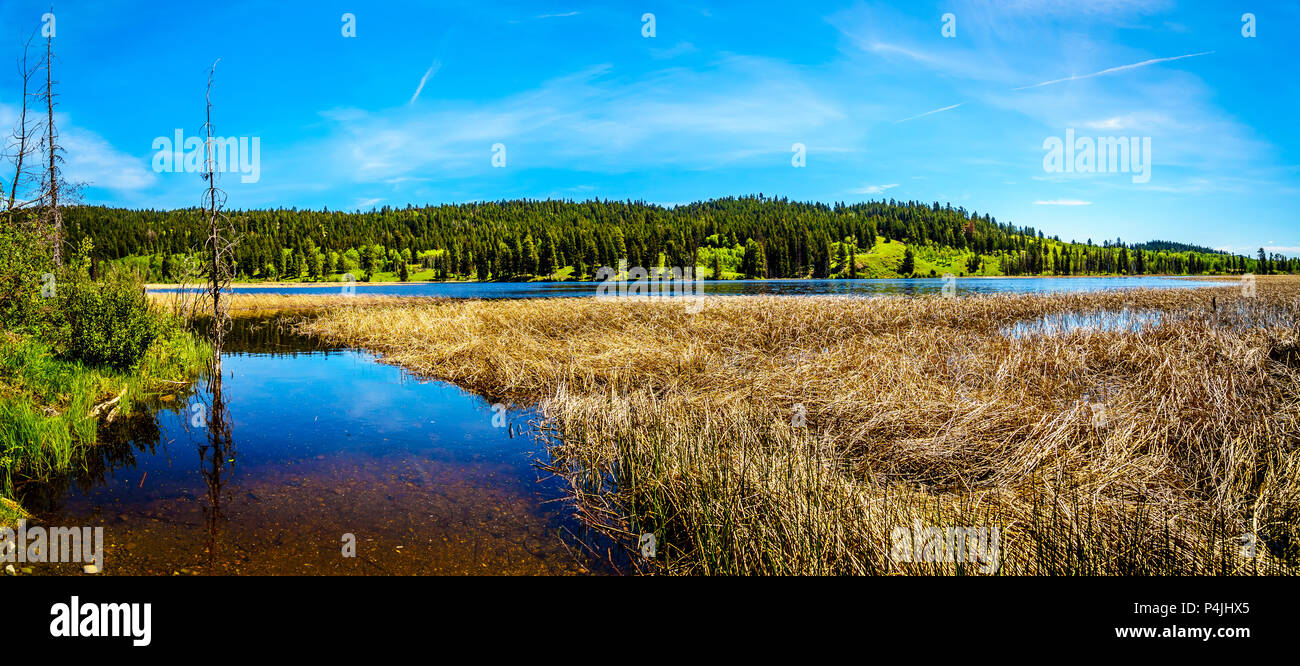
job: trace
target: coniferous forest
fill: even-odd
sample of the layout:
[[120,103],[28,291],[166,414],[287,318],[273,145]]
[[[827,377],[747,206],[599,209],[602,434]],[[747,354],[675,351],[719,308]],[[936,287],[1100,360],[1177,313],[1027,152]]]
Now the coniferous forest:
[[[671,208],[635,201],[522,200],[381,209],[364,212],[284,209],[235,211],[230,214],[239,238],[236,265],[238,280],[319,280],[350,272],[363,281],[383,273],[394,279],[472,280],[589,279],[600,266],[614,266],[625,259],[629,266],[700,267],[696,274],[712,278],[901,277],[950,273],[956,275],[1090,275],[1294,273],[1300,270],[1300,260],[1260,252],[1251,258],[1168,241],[1129,244],[1120,239],[1062,239],[1037,229],[1000,222],[993,216],[946,205],[891,200],[847,205],[797,202],[759,195],[706,201]],[[66,225],[71,241],[92,237],[97,260],[129,265],[151,281],[175,281],[200,243],[204,221],[200,209],[164,211],[81,206],[67,210]]]

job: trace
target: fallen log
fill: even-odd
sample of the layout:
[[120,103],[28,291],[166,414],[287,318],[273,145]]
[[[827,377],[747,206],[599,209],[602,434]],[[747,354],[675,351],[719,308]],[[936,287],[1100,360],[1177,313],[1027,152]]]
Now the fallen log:
[[[117,404],[124,396],[126,392],[125,387],[117,396],[94,407],[90,412],[90,416],[97,418],[101,412]],[[110,421],[111,419],[112,413],[110,413]],[[115,408],[112,412],[116,412]]]

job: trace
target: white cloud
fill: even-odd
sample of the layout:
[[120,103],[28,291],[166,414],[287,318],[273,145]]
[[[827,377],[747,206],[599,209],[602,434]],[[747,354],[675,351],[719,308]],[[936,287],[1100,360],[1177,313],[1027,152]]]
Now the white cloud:
[[66,151],[65,178],[71,182],[83,182],[94,187],[116,190],[139,190],[153,185],[158,177],[147,167],[149,161],[119,151],[96,133],[70,127],[61,131],[63,144]]
[[439,98],[437,103],[369,111],[338,109],[321,113],[331,131],[321,138],[279,153],[299,162],[278,166],[282,172],[333,165],[342,179],[357,182],[397,182],[401,178],[455,179],[491,172],[491,145],[502,142],[507,148],[507,170],[540,167],[616,173],[657,168],[710,169],[741,161],[789,164],[791,143],[802,142],[821,159],[855,150],[867,129],[838,104],[821,95],[798,68],[773,60],[732,56],[701,70],[673,67],[626,80],[609,65],[599,65],[502,98],[470,101]]
[[1090,129],[1111,131],[1144,129],[1148,127],[1162,125],[1169,122],[1168,117],[1160,114],[1151,114],[1143,115],[1131,113],[1120,116],[1114,116],[1098,120],[1084,122],[1083,126]]
[[853,190],[854,193],[861,194],[879,194],[889,189],[897,187],[899,185],[895,183],[896,184],[872,185],[864,186],[864,187]]
[[1058,0],[1000,0],[999,8],[1010,13],[1024,13],[1036,16],[1055,16],[1081,14],[1086,15],[1107,15],[1144,14],[1169,10],[1173,5],[1172,0],[1090,0],[1086,2],[1062,2]]
[[[157,180],[157,176],[149,167],[149,158],[131,155],[118,150],[98,134],[75,125],[67,115],[59,113],[55,119],[60,135],[60,142],[64,150],[63,176],[68,182],[123,192],[140,190],[152,186]],[[17,121],[18,109],[0,103],[0,131],[7,140],[10,130]],[[7,182],[13,176],[10,172],[1,176]],[[40,169],[39,161],[32,167]]]

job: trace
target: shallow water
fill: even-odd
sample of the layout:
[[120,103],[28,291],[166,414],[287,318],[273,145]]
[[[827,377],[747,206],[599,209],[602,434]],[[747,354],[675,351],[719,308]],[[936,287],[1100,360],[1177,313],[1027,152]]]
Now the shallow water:
[[1115,332],[1137,333],[1158,326],[1171,316],[1158,311],[1125,309],[1119,311],[1071,312],[1045,315],[1035,320],[1019,322],[1002,330],[1003,335],[1014,338],[1022,338],[1038,335],[1054,336],[1078,331],[1104,333]]
[[[52,484],[23,486],[23,500],[46,526],[104,526],[106,574],[570,574],[611,571],[582,550],[595,540],[570,518],[561,484],[535,467],[542,444],[523,433],[533,412],[493,406],[483,398],[443,382],[418,380],[364,352],[315,348],[300,339],[270,331],[261,335],[235,330],[231,344],[257,353],[231,352],[223,358],[222,396],[229,412],[229,441],[213,440],[202,416],[213,410],[210,382],[201,382],[194,393],[163,396],[156,418],[147,414],[116,423],[82,473]],[[77,572],[81,566],[36,564],[34,573]],[[342,557],[344,533],[355,535],[357,558]]]
[[[942,278],[921,278],[917,279],[868,279],[848,280],[804,279],[701,281],[697,283],[705,294],[730,295],[919,295],[943,293],[949,282]],[[1037,277],[1033,278],[954,278],[950,290],[957,295],[1009,293],[1070,293],[1132,288],[1188,288],[1223,285],[1232,283],[1169,277],[1088,277],[1066,278]],[[509,282],[455,283],[439,282],[396,285],[368,285],[364,283],[349,283],[358,295],[420,296],[455,298],[534,298],[592,296],[596,294],[598,282]],[[327,285],[302,287],[276,287],[235,286],[230,290],[235,293],[288,294],[341,294],[344,287],[340,282]]]

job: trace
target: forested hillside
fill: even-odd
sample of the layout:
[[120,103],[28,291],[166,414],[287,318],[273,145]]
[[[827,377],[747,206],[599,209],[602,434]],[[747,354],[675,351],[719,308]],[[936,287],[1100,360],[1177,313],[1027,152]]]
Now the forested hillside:
[[[891,201],[829,205],[758,196],[710,200],[672,208],[632,201],[517,200],[351,212],[286,209],[237,211],[230,213],[240,239],[237,262],[240,279],[317,280],[349,272],[361,279],[580,279],[626,258],[629,266],[699,267],[699,275],[724,278],[889,277],[951,273],[955,275],[1240,274],[1298,271],[1300,261],[1274,256],[1243,257],[1162,241],[1130,246],[1119,239],[1075,242],[1047,236],[1033,228],[1001,223],[989,215],[933,203]],[[200,245],[202,222],[199,210],[155,211],[85,206],[67,210],[65,219],[71,242],[92,236],[98,259],[134,266],[150,281],[177,279],[186,260]]]

